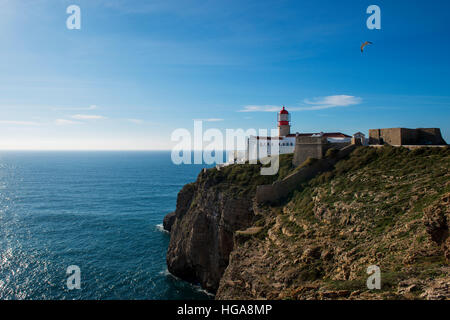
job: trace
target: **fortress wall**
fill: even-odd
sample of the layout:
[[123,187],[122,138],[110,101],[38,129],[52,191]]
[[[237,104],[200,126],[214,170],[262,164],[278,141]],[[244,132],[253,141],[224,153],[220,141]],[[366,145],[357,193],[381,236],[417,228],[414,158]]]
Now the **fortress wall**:
[[297,172],[287,177],[281,181],[277,181],[271,185],[262,185],[257,187],[256,196],[256,203],[276,203],[277,201],[286,197],[301,184],[301,183],[311,179],[317,175],[317,173],[326,169],[329,169],[329,165],[327,161],[319,161],[307,167],[301,169]]
[[380,129],[370,129],[369,132],[369,144],[372,145],[379,145],[380,143],[379,139],[380,135]]
[[397,145],[401,145],[401,128],[389,128],[387,129],[373,129],[369,130],[369,143],[372,144],[384,144]]
[[415,144],[418,140],[418,132],[416,129],[412,129],[402,128],[400,130],[401,139],[400,137],[401,141],[400,145],[408,145]]
[[328,143],[324,149],[324,153],[325,152],[329,149],[333,148],[339,150],[340,150],[352,144],[351,142],[345,142],[339,143],[335,142],[333,143]]
[[301,168],[284,179],[280,181],[277,181],[271,185],[262,185],[257,187],[256,195],[255,199],[257,203],[275,203],[282,199],[287,197],[292,192],[298,189],[301,184],[308,181],[321,173],[332,170],[337,162],[350,154],[357,146],[355,145],[350,145],[340,150],[335,158],[320,159],[308,166]]
[[400,128],[389,128],[385,129],[369,129],[369,144],[376,145],[382,144],[397,145],[446,145],[445,141],[442,137],[441,132],[439,128],[420,128],[416,129]]
[[443,138],[441,134],[441,132],[439,128],[419,128],[418,130],[417,128],[418,134],[418,141],[421,141],[428,142],[434,145],[445,145],[447,144],[445,140]]
[[394,145],[401,145],[402,143],[402,129],[400,128],[391,128],[389,129],[381,129],[381,134],[380,138],[382,138],[385,144]]
[[326,139],[322,137],[298,136],[296,138],[296,142],[294,154],[293,159],[293,165],[298,166],[300,165],[309,158],[321,159],[323,156],[325,151]]

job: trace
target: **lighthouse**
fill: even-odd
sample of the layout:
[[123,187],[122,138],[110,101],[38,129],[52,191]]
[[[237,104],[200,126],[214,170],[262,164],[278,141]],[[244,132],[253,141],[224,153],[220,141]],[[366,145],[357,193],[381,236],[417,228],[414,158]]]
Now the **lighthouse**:
[[[321,141],[326,140],[327,146],[333,146],[333,148],[340,149],[350,145],[352,137],[340,132],[334,132],[326,133],[322,132],[318,133],[300,133],[298,132],[291,134],[291,120],[289,112],[283,107],[277,114],[278,136],[257,136],[251,135],[247,138],[245,154],[242,158],[246,161],[256,161],[262,157],[266,157],[275,154],[289,154],[296,153],[298,149],[301,154],[306,153],[306,158],[310,148],[315,148],[310,141],[319,139]],[[360,136],[363,134],[359,134],[356,136]]]
[[282,110],[278,113],[278,124],[279,136],[282,137],[288,136],[290,133],[290,115],[288,111],[286,110],[284,106],[283,106]]

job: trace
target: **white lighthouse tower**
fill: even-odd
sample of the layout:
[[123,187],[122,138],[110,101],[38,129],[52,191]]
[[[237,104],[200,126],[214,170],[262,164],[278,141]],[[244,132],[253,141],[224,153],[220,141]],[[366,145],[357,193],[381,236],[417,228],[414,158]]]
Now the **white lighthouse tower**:
[[279,136],[282,137],[288,136],[290,133],[290,115],[288,111],[286,110],[284,106],[283,106],[282,110],[278,113],[278,124]]

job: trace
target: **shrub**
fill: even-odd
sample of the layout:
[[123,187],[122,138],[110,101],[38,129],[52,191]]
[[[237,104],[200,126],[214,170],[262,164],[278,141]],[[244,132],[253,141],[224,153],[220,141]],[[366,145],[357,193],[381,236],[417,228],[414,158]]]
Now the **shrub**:
[[325,156],[327,158],[332,158],[336,157],[339,152],[339,150],[335,148],[331,148],[327,150]]

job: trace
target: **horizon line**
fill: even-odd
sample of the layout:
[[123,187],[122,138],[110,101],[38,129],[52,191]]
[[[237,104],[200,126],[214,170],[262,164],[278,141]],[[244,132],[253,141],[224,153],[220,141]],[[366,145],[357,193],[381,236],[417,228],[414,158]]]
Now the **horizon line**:
[[[118,152],[122,151],[135,152],[161,151],[166,151],[171,152],[175,150],[169,149],[0,149],[0,152],[9,151],[37,151],[60,152],[76,152],[74,151],[87,152],[91,151],[94,152]],[[214,150],[193,149],[188,151],[192,152],[216,151]],[[223,149],[225,150],[221,150],[222,152],[235,151],[246,151],[244,150],[229,150]],[[180,150],[178,151],[182,151],[184,150]]]

